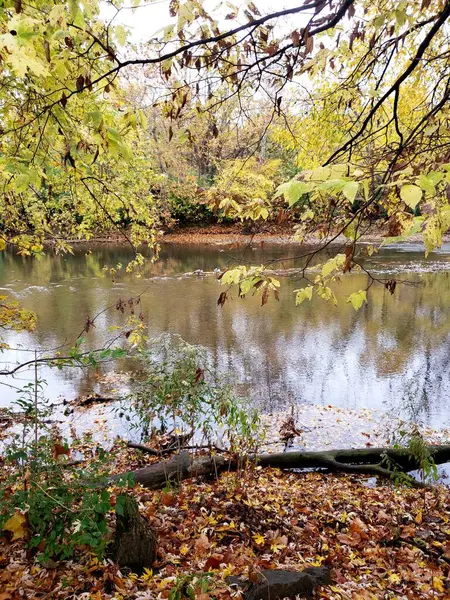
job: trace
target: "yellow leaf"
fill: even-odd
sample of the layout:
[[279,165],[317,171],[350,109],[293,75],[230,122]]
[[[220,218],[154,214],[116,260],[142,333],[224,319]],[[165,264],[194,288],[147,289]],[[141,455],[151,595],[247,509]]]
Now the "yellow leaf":
[[414,185],[406,184],[408,185],[403,185],[400,191],[400,197],[410,208],[414,209],[422,198],[422,191],[420,187]]
[[360,291],[353,293],[348,297],[347,302],[347,303],[351,303],[354,309],[357,310],[362,306],[365,301],[367,304],[367,295],[366,290],[360,290]]
[[261,545],[264,544],[265,541],[264,536],[263,536],[260,534],[255,534],[253,537],[254,540],[257,545]]
[[312,298],[313,288],[312,286],[308,286],[299,290],[293,290],[296,294],[296,305],[298,305],[302,303],[305,299],[311,300]]
[[443,578],[439,577],[433,576],[432,585],[433,589],[437,590],[439,592],[443,592],[445,591],[442,579]]
[[415,521],[417,524],[421,524],[423,518],[422,511],[420,511],[416,514]]
[[352,182],[349,182],[344,186],[342,191],[344,195],[350,202],[354,202],[354,201],[359,189],[359,183],[355,181],[350,181]]
[[11,540],[12,541],[25,538],[28,534],[27,525],[27,516],[18,511],[16,511],[6,522],[3,527],[4,530],[13,533]]

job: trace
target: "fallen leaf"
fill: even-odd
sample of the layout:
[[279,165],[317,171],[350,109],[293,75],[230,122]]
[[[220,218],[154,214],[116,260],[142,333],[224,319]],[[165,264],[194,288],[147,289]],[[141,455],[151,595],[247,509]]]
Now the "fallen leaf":
[[202,534],[200,536],[195,542],[194,546],[196,555],[201,556],[205,554],[210,547],[210,543],[206,535]]
[[27,516],[18,511],[16,511],[5,523],[3,526],[3,530],[8,531],[13,534],[11,540],[12,541],[28,537],[27,520]]
[[221,554],[216,553],[211,555],[208,559],[205,564],[205,568],[206,570],[213,569],[218,569],[223,562],[224,562],[224,558],[222,554]]
[[162,493],[161,496],[161,502],[164,506],[168,507],[171,506],[175,506],[177,502],[177,499],[175,495],[169,492],[167,493]]
[[442,578],[434,576],[433,577],[432,583],[433,589],[443,593],[445,590],[443,583]]

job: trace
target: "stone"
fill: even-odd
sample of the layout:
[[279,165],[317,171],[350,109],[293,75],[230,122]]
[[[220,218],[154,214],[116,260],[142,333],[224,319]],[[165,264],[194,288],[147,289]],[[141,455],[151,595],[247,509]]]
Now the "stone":
[[327,585],[332,583],[330,569],[327,567],[310,567],[300,572],[288,570],[268,570],[262,571],[258,582],[253,584],[237,577],[230,577],[226,579],[228,584],[237,586],[243,590],[245,600],[273,600],[286,598],[305,597],[311,597],[315,587],[322,585]]

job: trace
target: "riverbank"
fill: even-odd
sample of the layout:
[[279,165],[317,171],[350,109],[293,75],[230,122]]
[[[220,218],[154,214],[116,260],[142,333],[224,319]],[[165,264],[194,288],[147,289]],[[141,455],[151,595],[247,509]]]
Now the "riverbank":
[[[282,226],[270,224],[258,231],[247,232],[242,224],[215,224],[217,225],[181,227],[171,232],[162,232],[158,239],[159,243],[179,245],[194,245],[239,246],[263,244],[287,245],[300,243],[295,239],[294,225]],[[370,231],[357,240],[362,244],[380,244],[389,240],[387,229],[373,226]],[[333,245],[338,246],[350,241],[344,235],[335,236],[331,235],[326,238],[321,238],[310,235],[303,241],[303,245],[310,247],[326,245],[327,241]],[[404,240],[409,243],[422,243],[422,235],[414,234]],[[443,242],[450,242],[450,233],[443,236]]]
[[[293,224],[285,225],[267,224],[259,229],[248,230],[245,225],[238,223],[228,224],[196,225],[182,226],[166,231],[159,231],[156,238],[158,243],[170,245],[236,247],[244,247],[248,245],[262,245],[267,244],[283,246],[300,243],[295,239],[295,232]],[[83,240],[67,240],[74,245],[85,244],[89,246],[104,245],[129,245],[129,240],[124,235],[117,231],[110,231],[96,236],[87,242]],[[316,236],[308,236],[302,244],[308,247],[317,247],[326,245],[326,241],[335,246],[340,246],[349,240],[341,235],[335,238],[331,236],[321,239]],[[387,231],[375,226],[357,241],[363,244],[379,244],[389,239]],[[410,243],[422,243],[422,235],[415,234],[404,240]],[[443,242],[450,242],[450,233],[444,236]]]
[[[450,553],[450,491],[442,487],[430,490],[399,489],[385,482],[373,487],[366,476],[286,473],[276,469],[255,468],[235,473],[225,473],[211,481],[188,480],[161,492],[147,490],[138,486],[128,491],[138,501],[140,512],[157,536],[157,555],[152,567],[137,574],[110,561],[98,559],[81,547],[73,560],[37,562],[22,538],[9,541],[4,536],[0,550],[0,599],[5,600],[24,598],[46,598],[54,600],[144,600],[165,599],[228,600],[240,598],[239,594],[228,585],[227,576],[240,576],[252,580],[263,570],[286,569],[298,572],[310,567],[324,566],[330,569],[332,583],[316,589],[314,597],[329,600],[368,600],[391,598],[417,600],[449,598],[450,585],[449,573]],[[147,459],[138,451],[116,446],[110,455],[114,469],[133,468],[159,459]],[[123,492],[123,488],[109,487],[108,492],[113,499]],[[108,519],[110,527],[114,527],[113,512]]]

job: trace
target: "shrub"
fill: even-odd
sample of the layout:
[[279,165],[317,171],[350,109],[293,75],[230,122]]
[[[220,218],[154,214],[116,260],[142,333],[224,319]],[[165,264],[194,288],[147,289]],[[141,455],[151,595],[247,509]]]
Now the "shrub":
[[263,433],[257,411],[249,407],[246,400],[236,396],[229,385],[225,384],[212,366],[205,349],[188,344],[180,338],[166,335],[152,341],[149,349],[141,354],[145,375],[144,380],[136,384],[135,388],[120,409],[122,413],[132,426],[140,431],[142,438],[148,437],[155,430],[165,432],[170,428],[182,435],[192,432],[197,443],[212,444],[219,440],[231,450],[242,453],[254,451]]

